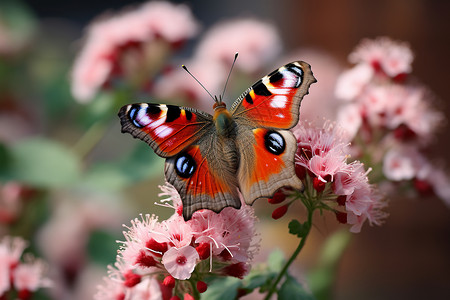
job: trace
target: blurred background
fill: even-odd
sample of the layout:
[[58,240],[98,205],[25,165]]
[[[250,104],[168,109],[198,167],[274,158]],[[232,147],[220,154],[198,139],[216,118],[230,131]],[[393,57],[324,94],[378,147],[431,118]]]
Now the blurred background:
[[[31,242],[31,251],[44,258],[51,266],[59,265],[50,272],[61,275],[53,299],[89,299],[95,289],[95,283],[106,274],[105,265],[113,262],[117,249],[116,240],[121,240],[122,224],[126,224],[140,213],[155,213],[165,219],[172,211],[153,205],[158,199],[158,184],[165,182],[162,176],[163,162],[144,144],[120,133],[120,125],[113,108],[103,98],[86,104],[75,101],[70,91],[70,73],[75,58],[81,47],[86,26],[100,15],[142,1],[79,1],[4,1],[0,8],[0,15],[14,30],[18,47],[1,57],[0,92],[0,158],[4,168],[0,184],[2,189],[0,235],[20,235]],[[272,24],[278,31],[283,53],[252,76],[254,81],[285,62],[283,58],[301,59],[310,62],[319,82],[311,88],[311,99],[323,98],[332,99],[335,81],[340,72],[349,67],[348,55],[362,39],[383,36],[409,43],[414,54],[413,77],[427,86],[434,94],[434,103],[447,119],[450,115],[450,106],[447,98],[450,63],[450,2],[437,0],[397,0],[365,1],[353,0],[299,1],[289,0],[213,1],[171,1],[187,4],[200,25],[200,32],[175,54],[177,63],[188,61],[205,32],[219,22],[240,17],[257,18]],[[333,299],[450,299],[450,207],[436,197],[421,198],[391,199],[387,212],[391,215],[382,227],[365,226],[353,239],[338,267]],[[254,203],[261,222],[262,241],[261,260],[277,246],[289,253],[296,247],[286,229],[291,215],[275,222],[269,218],[271,212],[266,201]],[[314,266],[320,246],[328,236],[339,227],[333,216],[316,216],[317,226],[296,265],[300,273]],[[448,123],[444,123],[426,152],[429,159],[448,170],[450,160]],[[152,100],[152,94],[134,99],[125,99],[127,103]],[[4,199],[20,193],[21,203],[11,204]],[[237,97],[244,89],[232,89],[227,93],[231,99]],[[50,174],[42,173],[48,166],[46,160],[52,161]],[[330,113],[323,107],[325,118]]]

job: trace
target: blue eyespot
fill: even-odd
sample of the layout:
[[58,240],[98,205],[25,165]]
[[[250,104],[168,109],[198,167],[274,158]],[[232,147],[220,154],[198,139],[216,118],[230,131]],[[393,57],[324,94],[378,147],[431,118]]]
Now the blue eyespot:
[[273,131],[268,131],[265,135],[264,139],[264,143],[267,150],[271,153],[275,155],[279,155],[283,153],[286,147],[286,144],[284,139],[282,135],[277,132]]
[[196,163],[194,159],[187,153],[181,153],[176,159],[175,164],[175,168],[176,172],[180,177],[184,178],[188,178],[192,176],[196,169]]

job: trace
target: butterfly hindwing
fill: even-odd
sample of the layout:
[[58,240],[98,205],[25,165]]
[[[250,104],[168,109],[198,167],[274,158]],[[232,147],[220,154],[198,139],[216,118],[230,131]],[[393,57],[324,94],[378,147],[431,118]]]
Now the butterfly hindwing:
[[238,139],[238,148],[243,150],[240,151],[241,158],[245,163],[240,164],[238,172],[239,184],[240,190],[246,203],[251,205],[257,198],[270,198],[279,188],[288,186],[298,190],[302,190],[303,186],[300,180],[295,173],[294,157],[297,147],[297,143],[293,134],[288,130],[283,130],[263,128],[255,128],[253,129],[247,129],[247,139]]
[[183,203],[183,215],[185,220],[190,219],[192,215],[196,210],[203,209],[209,209],[219,213],[224,208],[228,206],[240,208],[241,204],[237,190],[238,184],[235,174],[237,167],[236,154],[232,155],[227,150],[227,145],[220,146],[215,143],[220,143],[215,134],[206,134],[199,142],[192,145],[175,156],[166,160],[165,173],[167,181],[173,185],[178,190]]
[[301,61],[297,61],[288,64],[272,72],[258,81],[249,89],[241,95],[231,108],[230,112],[237,123],[248,124],[257,127],[265,127],[285,129],[290,129],[298,123],[299,117],[299,109],[302,98],[308,93],[309,86],[316,81],[311,71],[309,64]]
[[141,103],[123,106],[119,112],[122,128],[122,132],[127,132],[149,144],[158,155],[162,157],[170,157],[175,155],[200,138],[214,126],[211,115],[191,108],[160,104],[146,103]]

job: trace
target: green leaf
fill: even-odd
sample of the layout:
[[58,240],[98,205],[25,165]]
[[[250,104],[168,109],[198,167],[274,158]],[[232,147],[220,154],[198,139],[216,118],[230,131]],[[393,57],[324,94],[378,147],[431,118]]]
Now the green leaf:
[[284,254],[280,249],[277,249],[271,252],[268,258],[268,266],[270,271],[277,273],[279,273],[282,269],[285,263],[285,259]]
[[307,222],[306,222],[302,224],[298,221],[296,220],[292,220],[289,224],[289,233],[295,235],[296,235],[300,238],[302,238],[306,236],[308,232],[309,228]]
[[68,186],[72,184],[79,179],[81,170],[81,164],[77,156],[64,146],[53,141],[43,138],[32,138],[17,143],[10,148],[11,156],[10,167],[5,176],[10,180],[20,181],[36,187],[49,188]]
[[313,300],[314,296],[305,290],[301,284],[293,277],[288,275],[286,279],[280,288],[278,292],[278,299],[281,300]]
[[252,291],[257,288],[260,288],[266,285],[271,282],[271,281],[276,275],[276,273],[272,272],[268,272],[260,271],[258,272],[250,273],[249,275],[245,277],[245,289]]
[[111,190],[118,190],[137,183],[141,181],[151,179],[157,176],[163,176],[164,172],[164,160],[156,155],[148,145],[142,142],[139,142],[134,150],[127,156],[120,161],[107,163],[103,162],[95,165],[88,171],[82,182],[83,185],[92,188],[97,188]]
[[201,299],[216,300],[222,300],[235,299],[237,295],[238,289],[242,287],[242,282],[240,279],[232,277],[224,277],[226,278],[221,278],[211,281],[206,292],[201,295]]
[[346,229],[335,232],[328,238],[322,247],[317,265],[314,270],[312,270],[308,276],[308,281],[310,284],[310,288],[317,299],[329,299],[331,295],[332,286],[335,281],[337,267],[344,252],[350,243],[352,234]]
[[0,174],[7,172],[10,166],[11,156],[8,149],[7,148],[3,143],[0,143]]
[[102,265],[107,265],[113,263],[116,259],[118,245],[116,241],[118,237],[111,234],[109,232],[98,230],[91,233],[88,243],[87,248],[89,256],[93,261]]

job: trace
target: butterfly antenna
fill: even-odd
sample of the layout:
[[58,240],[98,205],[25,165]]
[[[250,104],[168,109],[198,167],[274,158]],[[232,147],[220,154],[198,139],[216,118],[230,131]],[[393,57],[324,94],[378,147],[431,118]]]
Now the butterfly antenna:
[[185,65],[182,65],[182,67],[192,78],[196,80],[199,85],[206,91],[215,102],[218,102],[216,97],[215,99],[212,95],[198,79],[189,71]]
[[236,52],[234,58],[233,62],[228,75],[223,91],[221,96],[220,99],[221,100],[223,99],[227,85],[231,74],[236,61],[238,56],[238,52]]

